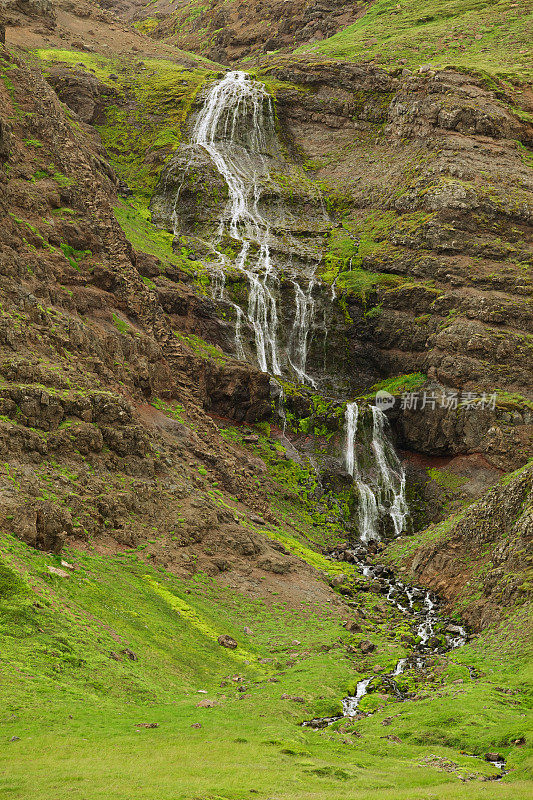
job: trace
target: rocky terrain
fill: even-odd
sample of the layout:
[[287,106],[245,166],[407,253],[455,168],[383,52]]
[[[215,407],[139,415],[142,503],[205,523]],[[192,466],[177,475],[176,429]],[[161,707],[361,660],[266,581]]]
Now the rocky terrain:
[[[3,221],[0,231],[0,587],[5,757],[11,768],[7,797],[63,798],[75,791],[73,775],[50,754],[30,765],[23,747],[31,737],[48,754],[57,735],[86,775],[85,797],[248,797],[251,790],[267,797],[397,797],[461,797],[465,780],[472,797],[527,798],[531,741],[526,727],[532,560],[532,172],[533,122],[529,84],[511,75],[454,65],[332,58],[314,46],[358,21],[374,20],[375,7],[342,3],[196,4],[6,0],[0,11],[0,205]],[[264,86],[274,124],[252,166],[259,176],[256,208],[268,227],[280,367],[267,373],[259,368],[256,330],[249,313],[254,286],[240,269],[236,239],[222,232],[228,199],[228,183],[193,133],[211,87],[228,74],[228,65],[245,70]],[[468,625],[466,646],[448,653],[443,621],[424,669],[406,671],[397,694],[386,677],[414,642],[409,620],[387,602],[382,583],[330,556],[359,541],[362,498],[346,463],[347,403],[357,402],[360,423],[356,457],[365,470],[376,442],[371,407],[378,389],[390,395],[387,431],[402,461],[409,514],[401,537],[370,542],[368,563],[436,593],[450,626]],[[340,713],[339,702],[368,674],[378,676],[355,714],[319,733],[299,723]],[[160,752],[141,788],[125,768],[133,749],[143,761]],[[93,766],[101,735],[116,739],[98,770]],[[502,752],[510,771],[500,781],[492,764]],[[146,743],[153,713],[163,744]],[[185,758],[182,784],[166,767]],[[195,775],[199,758],[220,780]],[[250,781],[250,764],[265,764],[265,776]]]

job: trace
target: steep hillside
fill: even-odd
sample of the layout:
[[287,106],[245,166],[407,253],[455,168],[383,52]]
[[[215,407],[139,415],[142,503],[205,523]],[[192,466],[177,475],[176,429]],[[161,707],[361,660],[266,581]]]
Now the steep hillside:
[[125,19],[132,21],[136,29],[149,36],[171,42],[184,49],[203,54],[226,65],[256,53],[292,49],[300,44],[324,39],[349,25],[365,12],[365,4],[343,0],[313,0],[279,0],[273,3],[256,0],[245,4],[220,0],[205,5],[194,0],[181,0],[174,2],[159,0],[147,4],[142,0],[127,2],[108,0],[107,6],[114,9]]
[[[7,44],[0,43],[0,673],[0,793],[15,800],[82,797],[86,800],[242,800],[253,795],[290,800],[455,798],[527,800],[533,779],[531,729],[532,377],[531,360],[532,123],[524,54],[508,55],[508,35],[519,51],[525,17],[521,5],[442,2],[433,9],[384,4],[211,4],[10,0],[2,5]],[[486,40],[464,38],[457,61],[439,30],[469,31],[474,10],[492,43],[478,64]],[[250,74],[229,73],[226,65],[244,57]],[[386,392],[383,414],[375,393]],[[314,52],[289,52],[303,43]]]
[[533,32],[533,17],[531,4],[527,2],[476,0],[417,0],[407,3],[398,3],[393,0],[376,0],[359,20],[326,40],[305,47],[306,51],[318,52],[326,56],[357,61],[370,60],[383,65],[395,66],[399,64],[414,66],[430,62],[440,66],[451,64],[481,71],[522,85],[531,103],[529,86],[532,78],[531,57],[531,40]]

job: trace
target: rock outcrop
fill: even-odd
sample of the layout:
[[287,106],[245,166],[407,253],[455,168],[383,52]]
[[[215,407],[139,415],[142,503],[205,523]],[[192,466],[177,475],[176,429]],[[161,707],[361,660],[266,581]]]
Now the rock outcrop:
[[431,588],[455,608],[460,608],[464,618],[476,631],[497,623],[502,611],[524,603],[532,595],[531,572],[533,561],[533,468],[527,467],[505,479],[465,511],[445,522],[429,528],[421,534],[420,544],[413,540],[407,557],[399,555],[405,542],[393,543],[387,552],[397,566],[403,565],[403,571],[412,582]]

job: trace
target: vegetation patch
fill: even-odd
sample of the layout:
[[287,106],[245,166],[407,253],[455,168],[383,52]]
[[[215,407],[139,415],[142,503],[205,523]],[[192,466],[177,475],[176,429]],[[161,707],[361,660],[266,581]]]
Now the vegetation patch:
[[530,48],[532,16],[529,4],[503,0],[495,3],[487,0],[413,0],[408,3],[398,3],[394,0],[376,0],[356,22],[329,38],[300,48],[297,52],[311,52],[331,57],[359,61],[371,59],[385,66],[393,66],[403,59],[411,68],[427,63],[473,68],[491,75],[517,82],[526,82],[533,77]]

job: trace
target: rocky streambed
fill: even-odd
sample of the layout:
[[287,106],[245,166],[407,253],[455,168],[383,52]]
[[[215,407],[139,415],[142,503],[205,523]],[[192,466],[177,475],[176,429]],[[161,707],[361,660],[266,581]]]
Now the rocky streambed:
[[[371,578],[378,586],[380,591],[393,606],[405,615],[412,630],[412,649],[409,655],[398,660],[393,670],[385,674],[367,676],[358,682],[353,695],[348,695],[342,699],[343,715],[316,718],[303,722],[303,726],[318,729],[326,728],[344,717],[367,716],[372,712],[359,712],[359,705],[374,683],[378,681],[400,702],[407,700],[408,695],[396,679],[405,672],[411,670],[421,672],[426,668],[429,658],[435,654],[443,654],[464,645],[469,635],[465,627],[443,616],[438,598],[432,592],[422,588],[409,586],[398,579],[387,566],[372,563],[371,559],[376,550],[374,540],[368,545],[358,545],[334,550],[329,554],[332,559],[348,562],[357,566],[365,578]],[[486,753],[483,758],[494,765],[499,771],[491,780],[501,779],[506,773],[506,760],[498,753]],[[366,652],[371,652],[373,645],[369,642],[367,646]],[[469,673],[473,676],[473,668],[469,667]]]

